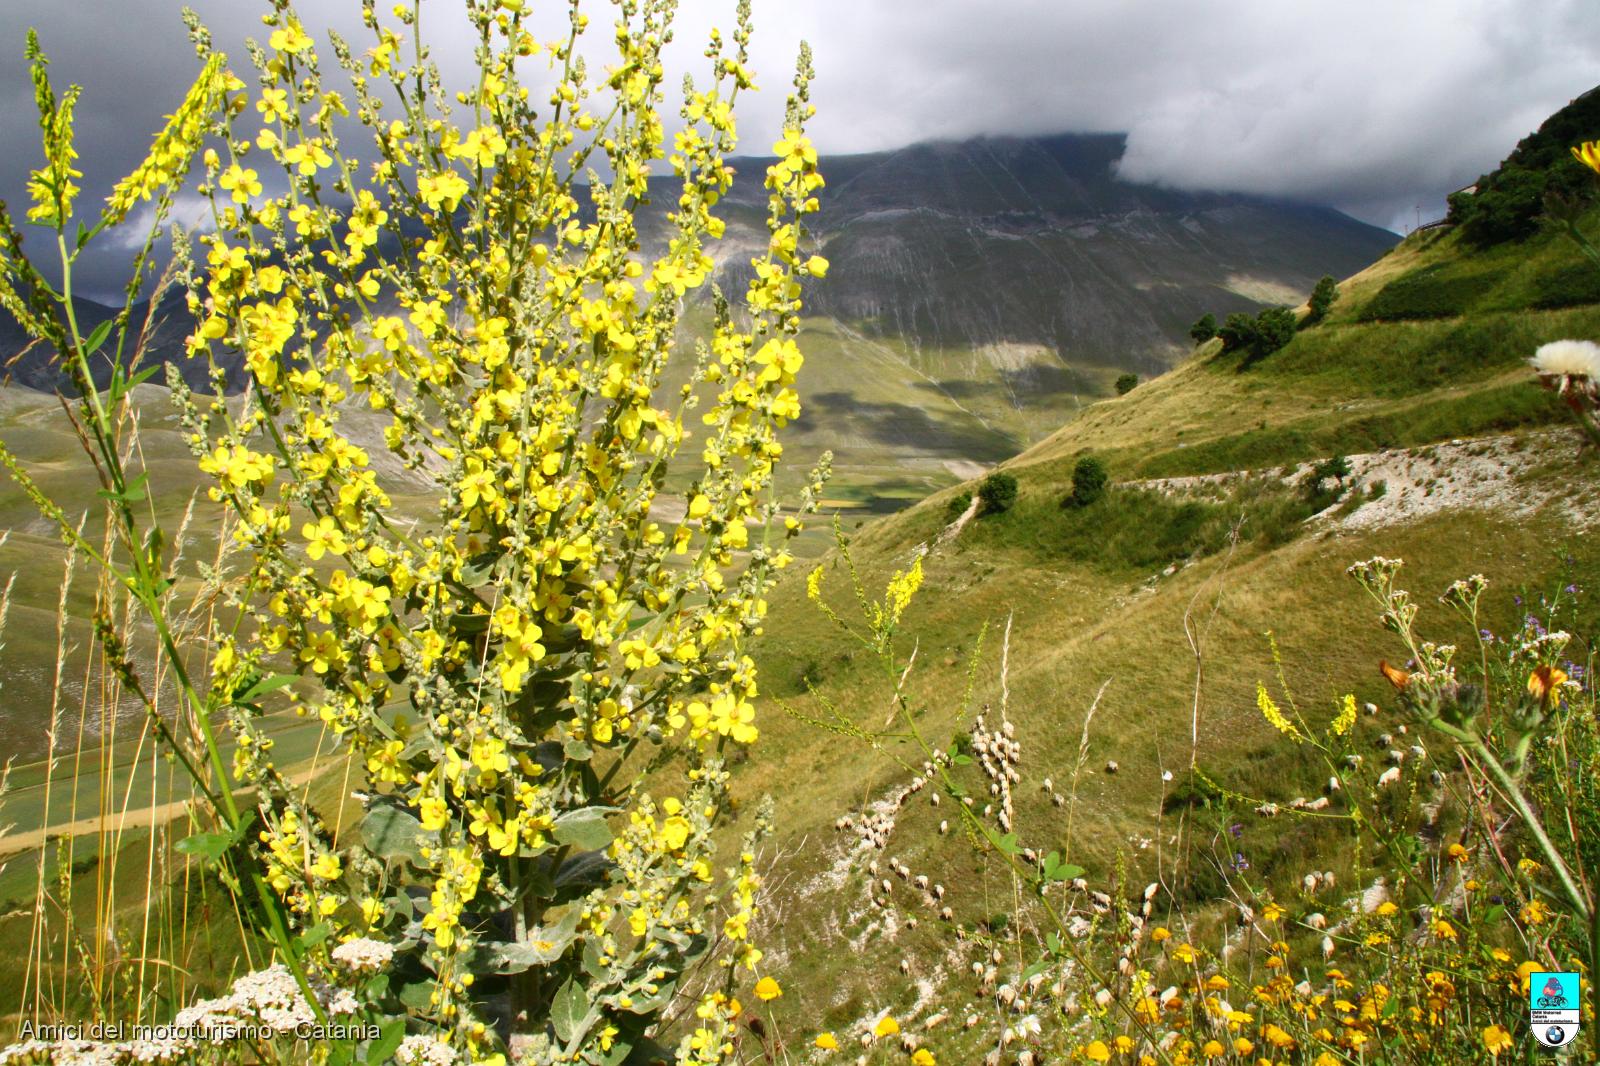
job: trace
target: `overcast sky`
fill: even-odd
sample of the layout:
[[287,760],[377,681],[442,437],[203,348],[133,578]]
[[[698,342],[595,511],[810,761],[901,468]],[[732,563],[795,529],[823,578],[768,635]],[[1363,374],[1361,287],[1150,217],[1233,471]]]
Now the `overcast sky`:
[[[1329,204],[1396,231],[1443,213],[1443,195],[1489,169],[1548,114],[1600,81],[1600,3],[1595,0],[914,0],[756,0],[755,66],[763,89],[741,113],[746,148],[763,153],[772,139],[798,40],[810,40],[816,53],[814,136],[825,153],[883,150],[925,139],[1070,131],[1126,131],[1125,177],[1182,187],[1256,192]],[[103,196],[113,178],[132,166],[197,69],[174,0],[4,0],[0,124],[0,196],[19,204],[27,168],[37,165],[37,129],[22,51],[23,28],[37,26],[59,82],[81,82],[80,142],[89,193]],[[191,0],[225,49],[247,64],[240,43],[247,34],[265,37],[256,0]],[[731,24],[732,0],[681,0],[677,56],[692,70],[707,26]],[[319,0],[301,6],[313,30],[337,23],[364,47],[356,0]],[[465,34],[436,17],[430,25],[446,31],[436,48],[448,71],[470,54]],[[610,17],[602,4],[590,2],[596,40],[605,43]],[[529,0],[559,18],[564,2]],[[455,0],[432,0],[432,9],[455,11]]]

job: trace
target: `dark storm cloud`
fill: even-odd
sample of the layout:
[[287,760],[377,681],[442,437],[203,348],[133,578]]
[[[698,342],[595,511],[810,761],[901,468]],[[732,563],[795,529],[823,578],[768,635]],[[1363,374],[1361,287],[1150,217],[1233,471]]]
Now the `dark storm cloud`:
[[[1600,80],[1600,4],[1590,0],[1348,0],[1340,4],[1247,0],[756,0],[755,54],[763,91],[746,101],[741,126],[749,149],[762,152],[773,137],[798,40],[809,39],[816,51],[815,136],[824,151],[849,152],[895,147],[923,139],[1072,130],[1127,131],[1126,177],[1188,188],[1232,189],[1332,203],[1378,224],[1400,227],[1420,204],[1424,218],[1440,213],[1443,195],[1491,167],[1546,115]],[[173,0],[10,0],[0,27],[0,136],[9,150],[0,159],[0,194],[18,202],[28,167],[36,165],[36,133],[20,38],[25,25],[38,26],[58,79],[85,85],[79,129],[88,195],[100,196],[134,162],[197,68]],[[243,64],[242,38],[265,35],[254,0],[206,0],[194,4],[224,47]],[[693,69],[708,26],[731,23],[732,2],[684,0],[675,52],[684,69]],[[355,0],[301,5],[309,25],[320,31],[331,23],[363,42]],[[435,17],[435,51],[448,70],[463,68],[471,47],[462,27]],[[596,25],[590,36],[604,43],[609,15],[593,4]],[[538,0],[556,20],[565,5]]]
[[961,137],[990,132],[1127,131],[1126,177],[1181,187],[1237,190],[1333,203],[1380,225],[1410,224],[1416,203],[1425,217],[1442,213],[1444,195],[1490,169],[1549,113],[1600,81],[1600,4],[1592,0],[1348,0],[1338,4],[1272,0],[807,0],[761,6],[763,71],[780,71],[788,58],[781,48],[800,35],[812,40],[817,52],[817,138],[829,150],[868,150],[934,137]]

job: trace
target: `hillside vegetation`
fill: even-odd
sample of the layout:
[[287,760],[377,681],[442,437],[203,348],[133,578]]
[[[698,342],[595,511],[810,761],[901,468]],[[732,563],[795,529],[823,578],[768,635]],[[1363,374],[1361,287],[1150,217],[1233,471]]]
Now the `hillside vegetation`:
[[[1600,308],[1589,299],[1553,300],[1553,279],[1583,277],[1578,252],[1553,234],[1482,253],[1451,231],[1419,233],[1368,269],[1344,281],[1330,315],[1255,362],[1206,344],[1181,366],[1085,413],[1002,467],[1020,486],[1016,503],[1004,512],[952,521],[978,483],[948,491],[848,536],[865,589],[877,589],[926,549],[923,586],[900,627],[899,646],[917,653],[906,693],[922,732],[937,750],[969,734],[978,708],[1005,706],[1022,748],[1015,817],[1089,871],[1090,883],[1159,881],[1191,923],[1217,920],[1237,860],[1299,915],[1336,905],[1296,888],[1307,873],[1357,874],[1333,824],[1315,817],[1263,817],[1255,809],[1324,795],[1327,767],[1274,730],[1257,705],[1258,683],[1287,679],[1302,707],[1333,708],[1345,692],[1379,709],[1356,727],[1356,747],[1377,759],[1405,721],[1376,663],[1397,653],[1346,566],[1376,555],[1405,559],[1408,585],[1425,601],[1471,572],[1488,576],[1484,628],[1512,633],[1539,598],[1579,588],[1600,563],[1589,528],[1600,519],[1600,494],[1563,409],[1528,373],[1527,358],[1544,341],[1600,335]],[[964,971],[978,945],[1000,943],[1015,978],[1024,968],[992,916],[1015,911],[1011,873],[976,850],[951,811],[901,793],[929,772],[891,715],[892,679],[818,610],[806,615],[806,591],[796,576],[780,588],[772,611],[786,620],[758,649],[768,691],[794,714],[765,724],[766,756],[739,779],[743,793],[779,797],[779,920],[769,927],[798,995],[779,1004],[788,1022],[856,1032],[879,1011],[923,1019],[992,1012],[994,985]],[[913,888],[873,886],[900,862],[943,883],[954,918],[941,922]],[[1116,481],[1108,497],[1088,507],[1065,506],[1078,460],[1102,457]],[[1573,662],[1592,656],[1600,611],[1581,599],[1568,619]],[[961,1061],[978,1061],[994,1032],[985,1021],[978,1036],[931,1032],[923,1038]],[[1477,277],[1471,300],[1437,314],[1428,286]],[[1354,456],[1345,484],[1308,483],[1309,461]],[[823,570],[834,610],[849,610],[848,576],[836,552]],[[882,847],[859,845],[859,826],[876,811],[896,816]],[[877,749],[828,734],[842,715],[867,732],[889,732]],[[1009,671],[1001,687],[998,641],[1009,630]],[[1473,635],[1456,624],[1446,635],[1466,645]]]

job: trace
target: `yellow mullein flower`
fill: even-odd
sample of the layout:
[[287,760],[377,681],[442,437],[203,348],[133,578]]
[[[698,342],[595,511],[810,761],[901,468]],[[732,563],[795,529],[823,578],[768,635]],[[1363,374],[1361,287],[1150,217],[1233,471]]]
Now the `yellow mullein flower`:
[[220,175],[218,183],[221,188],[231,192],[233,202],[240,204],[247,204],[251,196],[261,195],[263,187],[254,169],[242,167],[237,164],[232,164]]
[[306,553],[313,560],[321,559],[326,554],[344,555],[348,552],[349,546],[343,532],[332,515],[324,515],[315,523],[307,523],[302,526],[301,534],[307,541]]
[[305,33],[298,19],[289,18],[283,27],[274,31],[269,37],[269,46],[279,52],[297,54],[306,51],[312,44],[311,38]]
[[[675,815],[668,818],[663,822],[660,833],[660,837],[664,846],[670,851],[677,851],[682,849],[690,838],[692,827],[688,820],[680,815]],[[758,984],[756,993],[760,995],[762,985]]]
[[445,171],[434,174],[426,175],[418,180],[418,193],[429,207],[437,210],[454,211],[469,189],[467,181],[460,175],[452,171]]
[[321,169],[329,166],[334,162],[319,138],[309,141],[303,141],[284,149],[282,153],[282,159],[285,164],[296,168],[301,176],[313,176]]
[[269,123],[287,118],[289,114],[288,93],[283,88],[269,88],[263,90],[255,106],[262,116],[262,120]]
[[492,127],[472,129],[466,137],[450,151],[451,155],[473,162],[482,167],[489,167],[494,165],[498,157],[507,151],[507,143],[499,130]]
[[778,167],[790,170],[801,170],[815,168],[818,163],[818,155],[808,138],[794,130],[786,130],[783,139],[773,144],[772,152],[778,159]]

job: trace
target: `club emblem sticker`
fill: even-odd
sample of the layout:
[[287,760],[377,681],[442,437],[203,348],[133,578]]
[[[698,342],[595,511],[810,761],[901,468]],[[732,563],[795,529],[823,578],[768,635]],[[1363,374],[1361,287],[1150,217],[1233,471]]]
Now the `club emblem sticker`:
[[1529,992],[1530,1024],[1535,1040],[1547,1047],[1560,1047],[1572,1042],[1578,1031],[1580,1019],[1580,978],[1577,972],[1534,972],[1530,975]]

